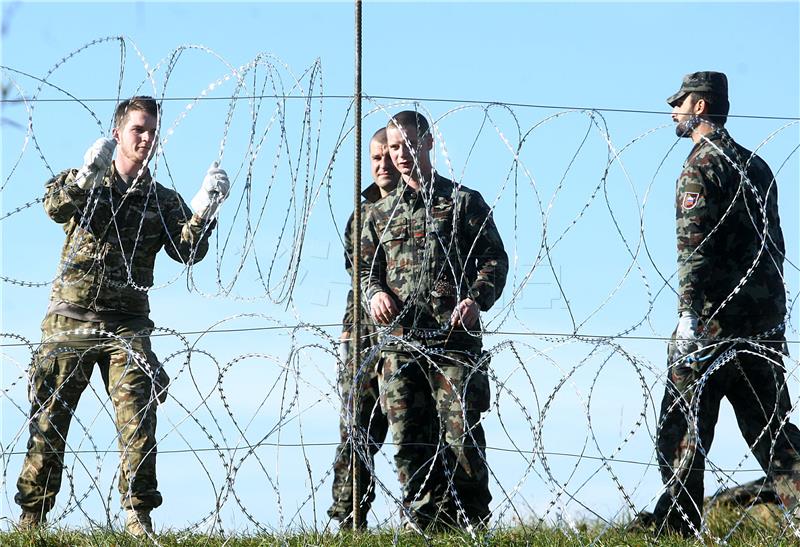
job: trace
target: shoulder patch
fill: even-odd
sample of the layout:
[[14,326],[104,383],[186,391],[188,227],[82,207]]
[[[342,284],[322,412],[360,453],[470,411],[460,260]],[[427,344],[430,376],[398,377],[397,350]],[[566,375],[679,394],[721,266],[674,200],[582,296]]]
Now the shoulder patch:
[[683,210],[690,210],[694,208],[699,200],[699,192],[685,192],[683,196],[682,205]]

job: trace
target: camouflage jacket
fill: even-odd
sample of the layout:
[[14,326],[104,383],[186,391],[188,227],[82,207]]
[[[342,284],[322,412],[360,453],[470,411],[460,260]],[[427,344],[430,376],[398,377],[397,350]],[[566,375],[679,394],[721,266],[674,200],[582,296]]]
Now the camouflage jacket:
[[705,334],[711,336],[739,336],[756,335],[781,324],[786,312],[783,276],[784,244],[778,211],[777,184],[769,167],[760,157],[735,143],[725,129],[717,129],[694,146],[677,181],[676,205],[679,291],[679,311],[694,310],[706,325]]
[[208,249],[208,237],[213,227],[194,216],[179,194],[153,181],[148,169],[126,193],[126,185],[118,176],[113,163],[105,176],[102,186],[90,192],[73,185],[76,170],[64,171],[47,182],[44,206],[49,217],[63,226],[66,235],[59,266],[50,297],[52,302],[64,302],[98,312],[114,311],[146,316],[149,311],[148,290],[153,284],[153,270],[157,253],[163,246],[173,260],[187,264],[202,260]]
[[[352,276],[352,261],[354,214],[351,214],[344,231],[344,251],[345,267],[348,274]],[[364,221],[370,205],[378,201],[381,197],[380,190],[377,185],[373,183],[362,192],[364,199],[361,203],[361,209],[362,221]],[[343,331],[351,331],[353,322],[353,293],[352,288],[348,291],[347,300],[347,306],[342,321],[343,327]],[[361,318],[362,332],[363,336],[368,336],[374,333],[373,321],[367,310],[367,306],[362,297],[362,314]]]
[[[508,259],[488,206],[478,192],[456,184],[435,174],[433,188],[417,192],[401,182],[393,192],[369,208],[362,233],[361,283],[367,300],[382,290],[394,297],[400,309],[400,325],[414,337],[414,329],[447,329],[454,306],[464,298],[473,298],[483,310],[488,310],[500,295],[505,284],[508,268]],[[447,334],[447,345],[458,346],[480,344],[480,340],[460,329]]]

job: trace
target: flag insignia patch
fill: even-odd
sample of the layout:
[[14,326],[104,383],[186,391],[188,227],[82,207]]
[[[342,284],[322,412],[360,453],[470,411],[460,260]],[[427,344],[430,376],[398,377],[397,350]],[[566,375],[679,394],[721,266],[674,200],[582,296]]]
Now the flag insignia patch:
[[698,201],[699,197],[699,193],[693,192],[685,192],[682,205],[683,209],[688,210],[694,208]]

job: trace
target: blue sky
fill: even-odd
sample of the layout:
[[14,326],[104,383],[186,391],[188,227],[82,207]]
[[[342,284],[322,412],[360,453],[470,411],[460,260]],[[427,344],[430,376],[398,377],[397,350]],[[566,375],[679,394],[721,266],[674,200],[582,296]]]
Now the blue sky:
[[[736,140],[760,153],[778,174],[781,212],[789,259],[798,265],[800,101],[799,3],[367,3],[364,7],[364,135],[370,135],[393,112],[418,103],[438,125],[437,169],[482,193],[491,204],[514,267],[502,302],[484,316],[490,328],[503,332],[613,334],[628,331],[640,337],[667,337],[675,324],[675,297],[662,278],[674,274],[674,183],[690,143],[676,141],[665,101],[688,71],[713,69],[728,73],[732,108],[728,127]],[[234,184],[208,258],[192,270],[192,286],[179,266],[160,257],[151,300],[155,324],[182,332],[204,331],[221,320],[225,329],[299,323],[330,324],[340,321],[348,280],[342,268],[340,231],[352,208],[353,136],[340,137],[353,123],[347,98],[353,88],[353,9],[351,3],[3,3],[2,65],[27,97],[35,94],[39,79],[50,73],[40,99],[65,99],[65,92],[84,101],[39,102],[33,106],[33,138],[26,138],[27,113],[21,104],[3,104],[2,116],[16,123],[2,126],[2,215],[38,197],[51,172],[78,165],[87,146],[109,129],[113,102],[98,101],[140,91],[164,95],[163,150],[156,167],[157,178],[190,200],[219,149]],[[175,399],[160,411],[160,478],[165,499],[156,521],[177,529],[202,521],[222,495],[226,529],[258,528],[241,509],[243,505],[261,526],[276,529],[318,522],[329,502],[329,469],[336,433],[335,373],[329,350],[337,329],[257,331],[187,337],[208,355],[195,355],[188,368],[181,353],[168,360]],[[606,456],[619,447],[618,459],[652,462],[652,438],[666,346],[662,340],[621,339],[619,348],[638,357],[642,373],[620,354],[590,342],[498,333],[486,339],[487,347],[516,342],[522,364],[502,345],[492,362],[497,403],[486,424],[490,446]],[[617,517],[625,505],[610,473],[596,460],[557,456],[528,465],[524,455],[490,450],[495,505],[503,517],[542,515],[552,498],[565,514]],[[0,220],[3,277],[42,284],[34,288],[2,283],[2,329],[36,343],[64,235],[37,204]],[[2,432],[4,451],[24,448],[22,375],[29,356],[23,348],[4,348]],[[117,513],[113,455],[74,459],[77,486],[99,475],[101,492],[76,486],[83,507]],[[73,426],[74,446],[113,449],[114,443],[101,395],[85,394],[78,414],[92,437]],[[711,456],[720,468],[755,468],[727,410]],[[660,483],[655,468],[617,463],[612,470],[639,509],[651,502]],[[242,96],[283,90],[326,99],[238,101],[226,100],[236,88],[231,68],[246,67]],[[16,514],[12,500],[19,456],[6,459],[2,516]],[[66,491],[58,498],[66,523],[84,526],[87,520]],[[398,494],[387,446],[378,468],[389,493]],[[154,343],[163,361],[182,348],[176,337],[164,336]],[[254,457],[240,447],[262,440],[307,446],[259,449]],[[291,301],[283,277],[295,250],[299,252]],[[375,523],[392,515],[392,497],[381,493]],[[789,297],[798,295],[798,269],[786,266]],[[285,141],[271,119],[277,105],[285,112]],[[236,469],[233,491],[225,489],[226,461]],[[621,153],[603,179],[610,149]],[[249,132],[264,140],[258,149],[248,145]],[[510,151],[526,135],[516,163]],[[253,168],[252,188],[245,188],[247,167]],[[472,100],[538,107],[474,104]],[[193,102],[204,91],[215,100]],[[149,79],[148,68],[167,60]],[[279,435],[271,430],[287,414]],[[796,313],[790,338],[798,339]]]

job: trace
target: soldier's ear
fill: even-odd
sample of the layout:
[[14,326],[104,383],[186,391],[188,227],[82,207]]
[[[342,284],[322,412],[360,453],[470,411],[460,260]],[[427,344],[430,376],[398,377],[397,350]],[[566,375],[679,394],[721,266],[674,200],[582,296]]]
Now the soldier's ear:
[[120,144],[119,129],[116,127],[115,126],[112,130],[112,136],[117,143],[118,144]]
[[423,150],[429,151],[432,150],[433,146],[433,140],[432,136],[430,132],[427,132],[423,138],[422,146]]
[[700,98],[695,101],[693,108],[693,114],[697,116],[701,116],[707,113],[708,109],[708,103],[704,99]]

